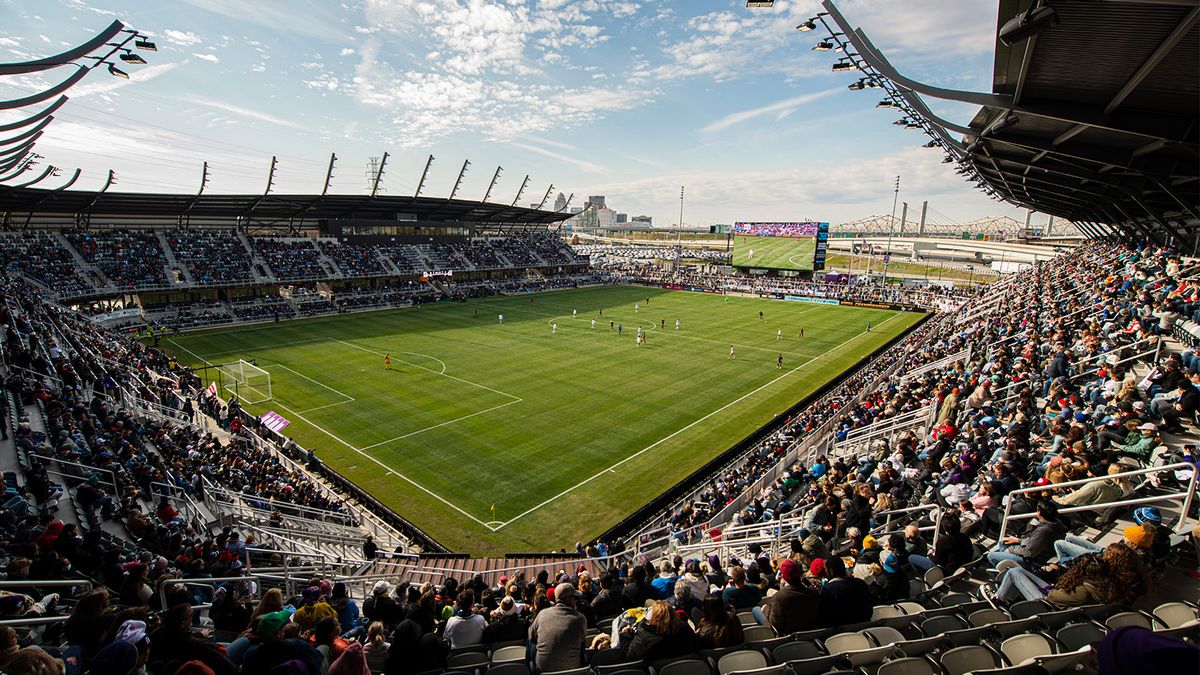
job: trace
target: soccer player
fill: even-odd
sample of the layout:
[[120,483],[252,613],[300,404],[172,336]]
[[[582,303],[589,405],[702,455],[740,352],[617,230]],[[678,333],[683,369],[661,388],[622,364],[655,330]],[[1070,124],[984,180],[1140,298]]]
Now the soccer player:
[[614,330],[614,322],[610,320],[610,332]]
[[591,321],[591,328],[593,331],[596,327],[596,323],[597,325],[596,319],[593,318]]
[[636,314],[639,310],[640,305],[637,303],[635,303],[635,312]]
[[552,325],[552,334],[556,334],[557,332],[557,322],[553,322]]
[[760,320],[765,320],[764,315],[762,311],[759,311],[758,313]]
[[782,329],[778,329],[777,332],[777,340],[782,340]]
[[641,348],[639,347],[642,345],[643,339],[643,335],[640,333],[636,336],[635,341],[635,347]]
[[783,367],[783,357],[782,353],[779,353],[777,359],[777,369],[782,369]]
[[678,330],[680,329],[680,321],[681,320],[677,319],[675,321],[675,329]]
[[384,360],[385,370],[391,370],[391,364],[390,353],[385,353]]
[[474,310],[474,318],[478,318],[478,310],[476,307]]
[[660,328],[665,329],[665,319],[660,319]]
[[503,314],[499,314],[499,322],[501,325],[503,324],[504,316]]
[[618,323],[617,328],[618,335],[621,335],[623,331],[623,325]]
[[866,332],[871,332],[871,322],[869,321],[867,321],[867,325]]
[[576,318],[577,314],[577,309],[574,309],[573,307],[572,313],[572,317],[573,319]]
[[803,327],[801,327],[798,336],[799,338],[803,338],[805,333],[805,331]]
[[728,359],[734,359],[736,358],[734,345],[731,345],[730,348],[729,355]]

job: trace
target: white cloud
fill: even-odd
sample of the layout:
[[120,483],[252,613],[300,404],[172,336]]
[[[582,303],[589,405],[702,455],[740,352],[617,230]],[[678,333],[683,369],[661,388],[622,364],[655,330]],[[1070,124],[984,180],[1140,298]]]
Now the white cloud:
[[570,164],[583,171],[589,173],[597,174],[605,172],[601,166],[578,157],[533,145],[512,141],[508,141],[508,145],[563,162]]
[[340,50],[339,56],[347,56],[352,55],[356,53],[355,49],[346,47]]
[[94,75],[87,80],[71,89],[70,96],[73,100],[98,94],[106,95],[125,87],[150,81],[173,70],[179,64],[172,62],[164,63],[126,69],[129,75],[129,79],[111,77],[104,73],[105,77],[101,79],[90,79],[98,76]]
[[20,43],[13,39],[5,37],[0,37],[0,46],[11,47],[19,47]]
[[245,108],[224,102],[205,98],[198,96],[187,96],[180,99],[185,102],[196,104],[236,115],[253,120],[260,121],[293,129],[302,130],[306,128],[303,124],[279,117],[257,110]]
[[209,53],[193,53],[193,56],[199,59],[213,63],[219,63],[220,59],[215,54]]
[[187,31],[183,31],[172,29],[166,29],[162,34],[172,43],[181,47],[189,47],[197,45],[202,42],[202,38],[194,33]]
[[837,87],[816,92],[805,94],[753,109],[732,113],[703,127],[702,131],[710,133],[723,130],[740,123],[749,120],[765,115],[775,114],[777,119],[781,119],[792,113],[798,108],[812,102],[841,92],[843,88]]

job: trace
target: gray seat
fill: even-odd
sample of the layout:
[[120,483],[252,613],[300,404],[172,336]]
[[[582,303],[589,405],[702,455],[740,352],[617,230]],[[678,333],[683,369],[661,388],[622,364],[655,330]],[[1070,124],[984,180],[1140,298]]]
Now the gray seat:
[[975,627],[979,627],[991,624],[1008,621],[1010,617],[1004,610],[996,609],[983,609],[971,613],[968,617],[968,622]]
[[925,635],[930,637],[943,634],[950,631],[964,629],[968,627],[960,618],[954,615],[945,615],[943,616],[938,616],[927,619],[920,624],[920,628]]
[[1198,620],[1196,607],[1183,602],[1167,602],[1156,607],[1151,614],[1167,628],[1176,628],[1196,623]]
[[1075,607],[1070,609],[1043,613],[1038,615],[1038,619],[1051,631],[1055,631],[1070,623],[1075,623],[1087,620],[1087,615]]
[[924,656],[940,649],[947,643],[943,636],[933,636],[924,638],[899,642],[895,646],[907,657]]
[[1054,648],[1050,641],[1043,635],[1034,633],[1013,636],[1003,641],[1000,646],[1000,651],[1011,665],[1022,665],[1033,662],[1034,658],[1054,654]]
[[530,670],[523,660],[521,661],[512,661],[500,663],[491,666],[486,670],[486,675],[530,675]]
[[728,675],[792,675],[787,665],[773,665],[757,669],[737,671],[733,671]]
[[826,655],[808,659],[790,661],[786,664],[791,670],[794,675],[820,675],[829,672],[834,669],[847,668],[851,667],[849,659],[842,655]]
[[940,655],[939,662],[947,675],[963,675],[970,672],[996,668],[999,664],[994,653],[987,648],[977,645],[969,645],[948,650]]
[[761,669],[768,666],[766,658],[761,652],[748,650],[740,650],[725,654],[717,660],[717,672],[722,675],[737,671],[749,671]]
[[452,654],[447,658],[447,669],[470,669],[475,667],[487,665],[489,661],[488,655],[483,652],[461,652],[463,653]]
[[894,628],[883,626],[863,630],[862,633],[868,637],[875,646],[881,646],[895,644],[905,641],[905,636]]
[[890,661],[880,666],[876,675],[935,675],[935,672],[931,664],[923,658],[910,658],[902,658]]
[[712,672],[707,663],[699,659],[690,658],[673,661],[657,669],[657,675],[712,675]]
[[582,667],[573,669],[543,673],[540,675],[589,675],[593,672],[589,666]]
[[1047,611],[1049,607],[1042,601],[1037,599],[1018,602],[1009,607],[1009,612],[1013,619],[1022,619],[1037,615]]
[[825,650],[831,654],[835,654],[869,649],[873,646],[867,636],[860,633],[840,633],[826,639],[824,643]]
[[1116,614],[1108,618],[1105,623],[1110,630],[1125,626],[1135,626],[1144,628],[1148,630],[1153,630],[1153,623],[1150,618],[1141,612],[1131,611]]
[[1058,630],[1055,634],[1055,639],[1063,646],[1066,651],[1076,651],[1084,647],[1095,644],[1104,638],[1106,631],[1094,623],[1088,622],[1067,625]]
[[1028,665],[1006,667],[973,671],[973,675],[1047,675],[1046,669],[1037,664],[1026,664]]
[[764,641],[776,638],[776,634],[772,628],[768,626],[758,625],[744,627],[744,640],[748,643]]
[[526,647],[523,645],[513,645],[499,648],[493,651],[491,657],[491,663],[496,664],[507,662],[521,661],[522,663],[526,658]]
[[821,655],[821,651],[815,643],[808,641],[791,641],[774,648],[771,653],[773,661],[777,664],[786,663],[792,661],[815,658]]

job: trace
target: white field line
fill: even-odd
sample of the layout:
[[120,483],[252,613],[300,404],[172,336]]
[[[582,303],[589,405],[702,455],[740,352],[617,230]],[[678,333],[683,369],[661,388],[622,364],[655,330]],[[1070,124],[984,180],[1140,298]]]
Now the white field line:
[[[239,349],[210,353],[208,358],[242,353],[258,351],[265,349],[274,349],[304,344],[317,343],[328,341],[331,338],[321,337],[284,342],[247,346]],[[246,329],[247,331],[252,330],[262,330],[260,329]],[[186,349],[181,346],[173,342],[182,349]]]
[[[441,376],[498,394],[515,400],[513,402],[523,401],[523,398],[484,385],[451,375],[447,374],[443,371],[439,372],[423,366],[400,360],[401,362]],[[332,341],[337,342],[346,346],[353,348],[382,357],[385,353],[332,337]]]
[[[303,421],[315,429],[321,432],[335,441],[378,465],[389,474],[397,477],[425,493],[459,513],[480,525],[492,531],[496,531],[497,527],[493,527],[492,525],[477,518],[461,508],[445,499],[440,495],[399,472],[392,467],[348,442],[312,421],[304,416],[304,411],[297,411],[290,408],[277,401],[273,401],[273,405],[284,410],[294,417]],[[515,399],[507,403],[475,414],[478,414],[523,401],[518,397],[514,397],[503,392],[496,392]],[[190,354],[202,362],[207,362],[204,358],[187,348],[172,341],[176,346]],[[455,379],[459,379],[415,364],[409,364],[417,367],[422,368],[431,372]],[[458,420],[451,421],[437,425],[408,434],[419,433],[436,427],[445,425]],[[399,439],[392,439],[385,442],[391,442]],[[349,343],[343,343],[351,346],[358,347]],[[340,340],[334,339],[334,341],[343,342]],[[345,401],[338,404],[345,403],[350,401]],[[466,382],[470,385],[475,383]],[[308,379],[312,379],[302,375]],[[497,521],[490,521],[494,523]]]
[[[748,350],[757,350],[778,353],[781,349],[737,343],[731,343],[715,339],[683,334],[673,330],[673,326],[669,325],[665,330],[659,328],[659,324],[649,322],[652,330],[658,330],[658,334],[665,336],[671,336],[671,339],[678,338],[724,345],[732,345]],[[564,324],[559,327],[567,326],[574,332],[586,334],[592,334],[593,330],[588,327],[570,326]],[[783,351],[784,355],[807,358],[813,358],[816,356],[805,352],[789,351]],[[601,331],[599,322],[594,332],[597,336],[610,333],[612,331]],[[780,342],[792,342],[799,341],[799,338],[792,338],[785,336]],[[569,318],[569,314],[547,320],[548,326],[557,318]]]
[[[504,522],[497,530],[514,522],[586,484],[658,446],[683,432],[737,404],[749,397],[804,368],[808,365],[819,360],[864,335],[870,334],[864,331],[850,338],[820,355],[788,371],[753,390],[711,412],[637,452],[621,460],[574,485],[509,520]],[[900,315],[900,311],[879,324],[881,326]]]
[[523,401],[523,399],[515,399],[505,403],[472,413],[421,429],[417,430],[383,441],[361,448],[361,450],[367,450],[381,446],[435,429],[448,425],[473,417],[497,410]]
[[346,402],[355,401],[354,397],[348,395],[317,380],[303,374],[283,364],[276,363],[269,366],[264,366],[264,369],[274,367],[282,368],[317,385],[326,389],[346,399]]
[[341,401],[334,403],[318,406],[300,411],[302,413],[309,413],[343,405],[354,402],[354,398],[349,400]]

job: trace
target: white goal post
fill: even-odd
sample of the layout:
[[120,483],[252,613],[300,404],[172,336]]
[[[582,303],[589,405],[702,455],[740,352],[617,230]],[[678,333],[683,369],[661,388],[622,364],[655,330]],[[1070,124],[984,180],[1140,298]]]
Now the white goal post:
[[261,403],[272,399],[272,394],[270,373],[263,369],[244,360],[223,364],[219,368],[223,378],[223,390],[249,404]]

